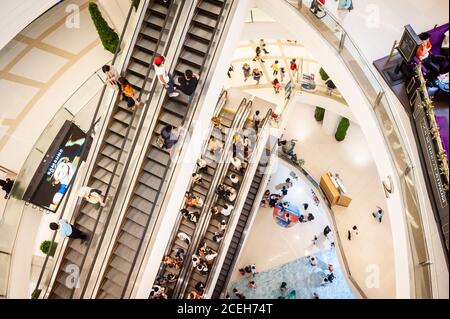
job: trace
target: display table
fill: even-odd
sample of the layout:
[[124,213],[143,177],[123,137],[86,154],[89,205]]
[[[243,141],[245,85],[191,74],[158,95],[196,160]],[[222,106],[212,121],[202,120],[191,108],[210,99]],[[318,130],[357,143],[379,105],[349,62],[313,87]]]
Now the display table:
[[337,206],[349,207],[352,200],[346,193],[345,188],[342,183],[342,182],[337,180],[333,180],[329,174],[326,174],[321,177],[320,186],[331,205],[332,206],[339,205]]

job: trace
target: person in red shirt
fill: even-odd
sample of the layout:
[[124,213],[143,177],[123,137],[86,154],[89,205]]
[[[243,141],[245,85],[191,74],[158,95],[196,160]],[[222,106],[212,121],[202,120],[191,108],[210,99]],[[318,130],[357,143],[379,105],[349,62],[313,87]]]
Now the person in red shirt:
[[431,53],[432,45],[430,39],[431,35],[426,32],[419,34],[419,38],[422,40],[422,44],[419,47],[416,54],[419,60],[427,69],[431,71],[431,77],[436,77],[442,73],[441,67],[441,63],[447,59],[443,56],[439,55],[435,55]]

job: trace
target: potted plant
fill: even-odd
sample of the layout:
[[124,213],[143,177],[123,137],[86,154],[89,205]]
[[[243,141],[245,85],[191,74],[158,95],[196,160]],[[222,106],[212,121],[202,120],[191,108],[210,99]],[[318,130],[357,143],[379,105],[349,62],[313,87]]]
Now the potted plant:
[[31,299],[38,299],[42,290],[40,289],[36,289],[32,292]]
[[316,121],[321,122],[324,120],[325,110],[325,109],[320,107],[316,107],[315,113],[315,117]]
[[329,76],[323,68],[320,68],[319,72],[320,76],[321,77],[323,81],[327,81],[330,77]]
[[40,248],[41,252],[43,252],[46,256],[47,254],[51,257],[54,257],[57,247],[58,244],[55,242],[54,241],[53,246],[51,241],[46,240],[41,243]]
[[350,121],[346,118],[342,118],[337,129],[337,131],[335,135],[336,140],[340,142],[344,140],[347,134],[348,129],[350,126]]
[[119,44],[119,37],[117,33],[111,28],[103,17],[99,9],[97,4],[94,2],[89,2],[89,11],[94,24],[96,28],[104,48],[114,54],[116,51]]

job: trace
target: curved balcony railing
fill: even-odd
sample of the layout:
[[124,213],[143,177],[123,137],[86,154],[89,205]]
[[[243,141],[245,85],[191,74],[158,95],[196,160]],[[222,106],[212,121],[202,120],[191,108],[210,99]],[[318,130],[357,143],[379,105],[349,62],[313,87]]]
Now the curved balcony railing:
[[7,298],[7,293],[10,274],[10,269],[15,242],[21,219],[26,208],[38,209],[44,213],[44,210],[30,205],[22,200],[26,187],[33,177],[36,169],[41,162],[48,147],[55,138],[63,124],[67,121],[72,121],[85,131],[89,129],[90,116],[96,108],[104,83],[100,73],[102,70],[97,70],[71,95],[57,112],[36,141],[16,178],[11,193],[1,214],[0,223],[0,297]]
[[417,184],[419,184],[413,162],[399,129],[400,126],[393,111],[393,107],[386,96],[383,86],[359,48],[339,22],[325,7],[321,7],[321,14],[315,15],[310,9],[312,0],[285,0],[309,22],[336,51],[353,76],[368,100],[373,109],[380,130],[384,137],[386,145],[389,150],[392,163],[397,172],[404,209],[404,218],[407,225],[410,247],[410,255],[413,272],[413,281],[412,296],[416,298],[433,298],[430,260],[424,223],[425,214],[420,207]]

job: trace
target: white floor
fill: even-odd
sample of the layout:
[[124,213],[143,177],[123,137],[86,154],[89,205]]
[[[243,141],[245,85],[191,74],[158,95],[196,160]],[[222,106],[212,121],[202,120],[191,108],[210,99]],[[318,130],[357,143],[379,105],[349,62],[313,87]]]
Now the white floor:
[[[304,167],[315,180],[320,181],[320,176],[331,170],[340,174],[353,200],[349,208],[337,207],[333,209],[336,218],[338,230],[342,239],[342,246],[349,263],[351,273],[368,298],[395,298],[395,285],[394,258],[392,244],[393,239],[389,219],[385,218],[381,224],[372,217],[371,212],[379,205],[383,207],[384,199],[381,183],[367,147],[367,143],[359,127],[352,123],[345,141],[338,144],[334,137],[326,134],[314,118],[315,107],[303,105],[298,107],[289,114],[290,119],[284,137],[288,139],[293,138],[300,140],[296,151],[306,162]],[[313,224],[298,225],[288,230],[281,228],[274,223],[269,209],[261,209],[256,219],[238,266],[256,263],[260,270],[270,269],[308,254],[313,236],[322,230],[327,221],[319,217]],[[346,238],[347,230],[356,224],[360,230],[360,235],[350,242]],[[307,200],[308,192],[300,189],[289,195],[298,197],[297,201]],[[379,274],[375,287],[366,279],[375,272]],[[278,181],[286,178],[286,171],[279,176],[275,174],[274,180]],[[314,215],[324,215],[318,212]]]
[[[276,224],[273,215],[273,209],[268,206],[259,210],[258,215],[248,236],[248,240],[245,246],[245,250],[237,264],[237,269],[253,264],[256,264],[258,272],[262,272],[301,258],[322,250],[330,249],[330,242],[321,234],[326,226],[329,225],[326,215],[321,206],[315,206],[310,187],[303,180],[299,179],[298,181],[293,181],[294,185],[284,199],[295,204],[300,208],[304,202],[309,204],[308,213],[312,213],[315,217],[314,221],[306,223],[297,224],[291,228],[284,228]],[[281,163],[274,172],[267,188],[272,194],[280,192],[275,188],[279,184],[284,183],[287,178],[291,178],[291,170],[286,166]],[[239,273],[235,272],[230,282],[232,282],[239,278]],[[318,245],[313,245],[312,240],[317,235],[319,239]]]

